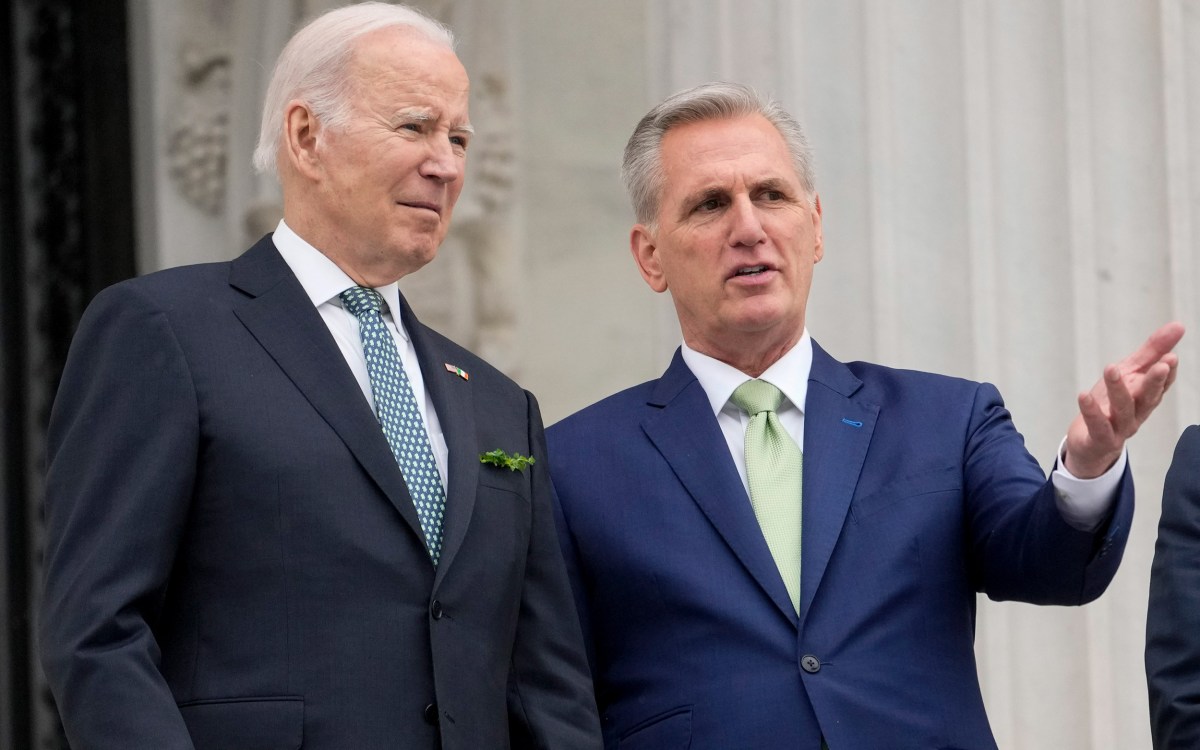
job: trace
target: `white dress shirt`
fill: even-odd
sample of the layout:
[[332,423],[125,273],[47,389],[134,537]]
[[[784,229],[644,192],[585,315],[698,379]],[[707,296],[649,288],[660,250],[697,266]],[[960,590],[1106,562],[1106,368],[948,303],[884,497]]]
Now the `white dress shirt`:
[[[344,308],[339,295],[343,290],[358,285],[324,254],[300,237],[281,220],[272,237],[273,242],[323,319],[351,370],[369,404],[374,408],[374,400],[360,335],[358,318]],[[398,284],[392,283],[375,289],[385,301],[386,308],[383,312],[384,323],[395,339],[403,367],[413,390],[413,394],[430,440],[444,492],[447,486],[448,448],[436,412],[424,384],[424,379],[414,347],[401,320],[391,312],[400,310]]]
[[[732,366],[694,350],[684,343],[680,350],[684,362],[696,377],[707,396],[717,419],[742,482],[749,493],[746,469],[744,439],[750,416],[729,400],[735,389],[751,378]],[[1079,479],[1066,470],[1061,460],[1057,461],[1052,476],[1059,511],[1068,524],[1083,531],[1092,531],[1100,526],[1116,498],[1116,490],[1127,463],[1127,453],[1123,450],[1121,456],[1107,472],[1093,479]],[[780,423],[803,452],[804,405],[812,362],[812,341],[806,328],[800,341],[758,377],[782,390],[784,399],[777,412]],[[1060,458],[1065,450],[1065,436],[1059,448]]]

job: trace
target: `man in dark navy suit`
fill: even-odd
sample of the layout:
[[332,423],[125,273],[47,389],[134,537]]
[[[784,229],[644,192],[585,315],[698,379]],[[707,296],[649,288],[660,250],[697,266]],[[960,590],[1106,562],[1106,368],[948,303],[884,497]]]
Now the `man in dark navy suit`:
[[[599,748],[599,727],[578,626],[555,532],[541,421],[534,398],[475,356],[420,324],[397,291],[396,281],[434,258],[459,193],[472,129],[467,114],[468,81],[446,28],[403,6],[369,2],[330,12],[299,31],[281,54],[267,96],[256,166],[279,174],[286,209],[279,227],[235,261],[166,271],[113,286],[92,302],[77,333],[50,424],[45,598],[40,623],[42,658],[69,740],[77,748],[344,749]],[[516,468],[481,464],[482,453],[506,453]]]
[[1145,660],[1149,693],[1151,726],[1154,750],[1189,750],[1200,746],[1200,425],[1192,425],[1185,430],[1179,440],[1164,484],[1161,516],[1150,581]]
[[1123,445],[1158,403],[1175,376],[1181,325],[1167,324],[1081,397],[1050,482],[1026,450],[994,386],[832,358],[807,335],[805,311],[814,266],[824,255],[820,207],[803,132],[784,110],[740,85],[710,84],[672,96],[642,119],[626,147],[624,171],[637,217],[630,244],[642,277],[655,292],[671,291],[684,341],[664,376],[603,400],[549,429],[550,460],[561,508],[560,531],[588,644],[607,748],[637,749],[820,748],[995,748],[979,689],[973,650],[976,593],[1037,603],[1082,604],[1101,595],[1117,568],[1129,530],[1134,498]]

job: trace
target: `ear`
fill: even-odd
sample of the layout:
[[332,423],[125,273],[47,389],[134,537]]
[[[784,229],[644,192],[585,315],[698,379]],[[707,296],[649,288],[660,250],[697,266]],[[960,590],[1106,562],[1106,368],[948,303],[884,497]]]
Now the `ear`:
[[311,179],[318,178],[321,166],[318,151],[318,141],[322,126],[305,102],[294,100],[288,103],[284,113],[284,134],[282,154],[297,172]]
[[823,241],[822,218],[822,211],[819,194],[814,194],[813,203],[812,215],[814,234],[814,263],[819,262],[823,257]]
[[667,280],[660,263],[655,239],[650,229],[641,224],[633,226],[630,239],[631,251],[642,277],[655,292],[662,293],[668,289]]

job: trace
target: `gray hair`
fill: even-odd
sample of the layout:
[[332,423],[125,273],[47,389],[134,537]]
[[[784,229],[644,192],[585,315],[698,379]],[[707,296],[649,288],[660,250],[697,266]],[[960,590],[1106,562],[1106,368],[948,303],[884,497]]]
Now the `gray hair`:
[[283,137],[285,108],[291,100],[300,99],[306,102],[321,123],[331,128],[343,127],[350,115],[350,90],[352,82],[346,73],[357,40],[374,31],[394,27],[410,28],[422,36],[453,49],[455,42],[454,34],[445,25],[410,7],[384,2],[364,2],[335,9],[321,15],[296,32],[284,47],[275,66],[265,97],[258,143],[253,155],[253,165],[258,173],[277,172],[277,153]]
[[661,146],[666,133],[673,127],[684,124],[754,115],[761,115],[775,127],[788,147],[797,177],[810,200],[815,194],[815,181],[812,153],[801,124],[775,100],[761,95],[750,87],[739,83],[712,82],[676,93],[655,107],[641,119],[626,145],[621,173],[638,222],[653,227],[656,220],[663,186]]

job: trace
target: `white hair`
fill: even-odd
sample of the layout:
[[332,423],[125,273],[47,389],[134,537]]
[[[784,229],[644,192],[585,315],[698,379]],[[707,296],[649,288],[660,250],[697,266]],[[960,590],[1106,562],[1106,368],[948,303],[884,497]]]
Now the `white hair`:
[[277,155],[283,138],[285,109],[291,100],[303,100],[322,124],[333,129],[344,126],[350,114],[350,90],[353,82],[346,73],[357,39],[376,30],[394,27],[409,28],[431,41],[454,48],[455,38],[447,26],[410,7],[384,2],[364,2],[335,9],[318,16],[294,34],[284,47],[276,63],[265,97],[258,143],[253,155],[253,165],[258,173],[278,172]]
[[761,95],[749,86],[736,83],[715,82],[703,84],[674,94],[652,109],[641,119],[626,145],[621,172],[638,222],[652,227],[656,221],[663,184],[661,145],[666,133],[672,128],[682,124],[755,115],[760,115],[770,122],[780,134],[789,150],[796,175],[809,199],[815,196],[815,180],[812,153],[806,136],[799,122],[776,101]]

